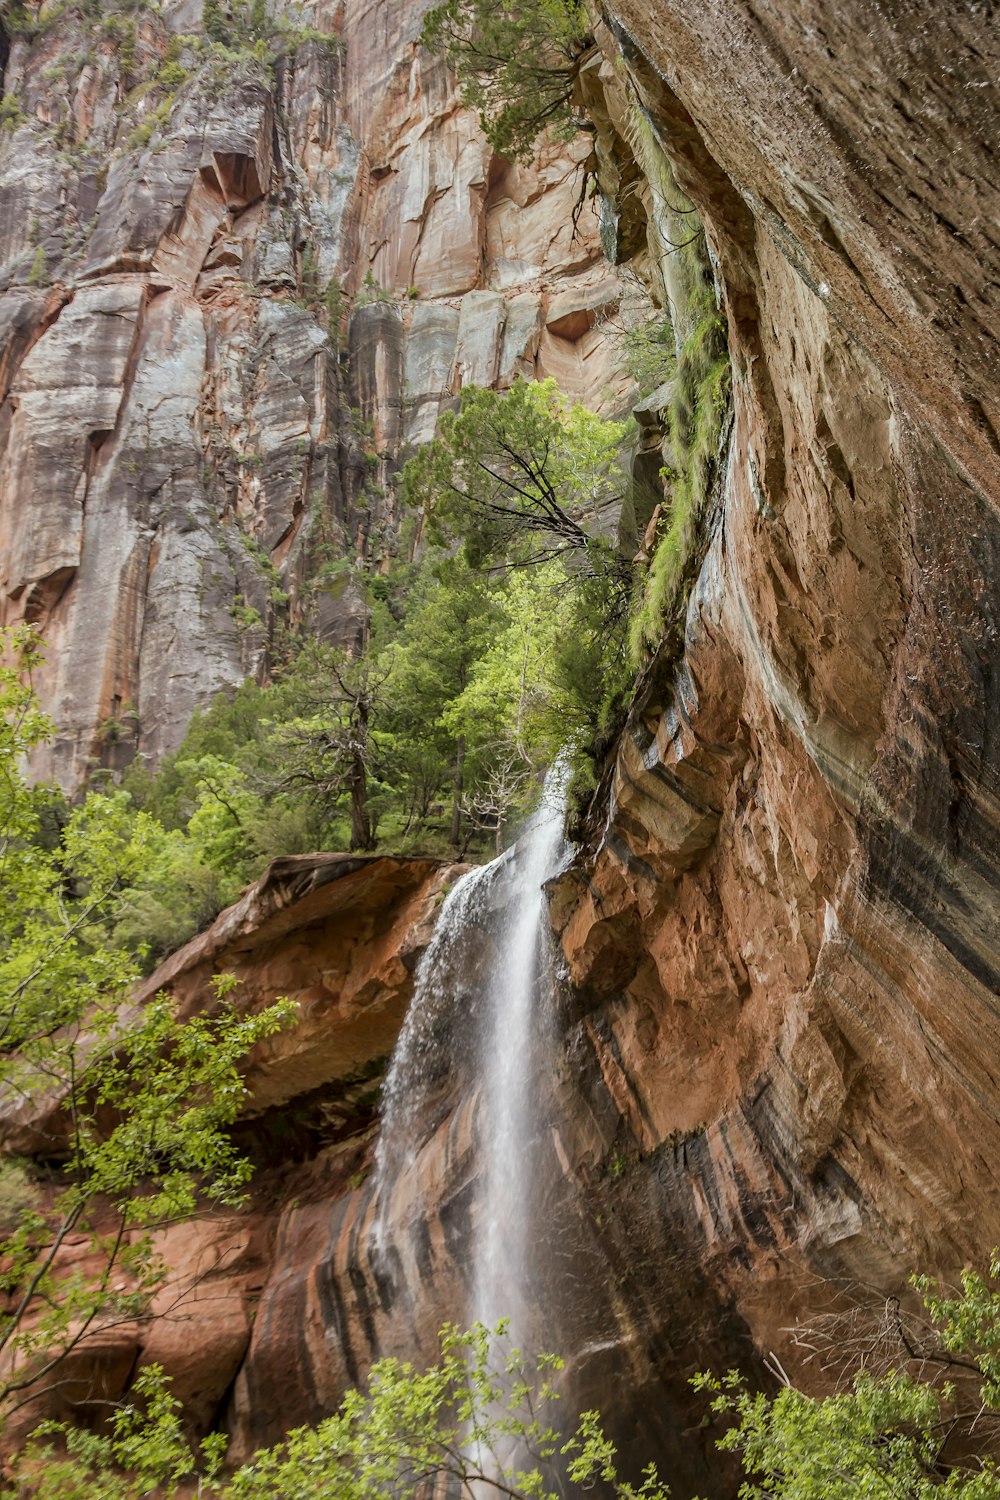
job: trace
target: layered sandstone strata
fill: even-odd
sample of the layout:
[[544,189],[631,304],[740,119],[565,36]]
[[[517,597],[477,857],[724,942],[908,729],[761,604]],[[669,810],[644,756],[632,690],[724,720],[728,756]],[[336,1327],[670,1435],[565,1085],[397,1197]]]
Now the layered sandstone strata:
[[[638,166],[634,108],[649,125],[642,150],[659,152],[706,222],[734,355],[734,408],[680,650],[651,663],[608,775],[590,841],[551,897],[571,982],[560,999],[565,1061],[548,1086],[559,1119],[536,1158],[552,1217],[538,1254],[545,1297],[565,1334],[571,1396],[603,1405],[629,1451],[666,1455],[676,1494],[729,1492],[684,1381],[694,1369],[776,1350],[794,1368],[789,1326],[849,1299],[900,1290],[911,1266],[949,1273],[1000,1243],[997,953],[1000,702],[998,695],[997,183],[996,36],[984,12],[936,5],[811,7],[719,0],[706,27],[704,6],[665,0],[650,9],[619,0],[587,80],[604,192],[633,188],[604,209],[605,244],[670,293],[669,206]],[[247,1260],[256,1318],[241,1310],[215,1418],[189,1371],[191,1413],[229,1426],[240,1452],[328,1409],[381,1352],[427,1354],[436,1324],[463,1303],[473,1218],[475,1090],[439,1104],[414,1171],[390,1184],[391,1259],[373,1249],[374,1194],[364,1175],[372,1126],[320,1025],[306,1035],[303,1093],[280,1058],[260,1064],[263,1111],[246,1126],[277,1231],[263,1261]],[[417,435],[462,368],[492,371],[519,323],[536,330],[533,280],[454,286],[476,261],[449,250],[433,299],[372,301],[353,317],[362,406],[390,443]],[[341,995],[392,994],[374,1017],[382,1049],[403,1012],[410,920],[425,922],[436,875],[410,867],[387,882],[367,863],[329,888],[370,881],[362,909],[384,935],[356,954],[345,922],[337,956],[269,911],[260,948],[248,926],[220,946],[279,989],[285,952],[308,966],[314,944],[326,967],[294,981],[337,1014]],[[410,20],[388,6],[361,11],[355,47],[383,91],[368,90],[348,59],[336,96],[350,110],[401,109],[416,75],[425,101],[449,99],[442,75],[387,64]],[[407,213],[402,154],[371,146],[371,178],[350,233]],[[109,411],[133,313],[129,274],[105,271],[93,294],[121,312],[106,338],[106,379],[85,398]],[[417,230],[377,254],[380,278],[430,276]],[[20,352],[51,312],[49,292],[22,287],[11,326]],[[199,949],[164,975],[198,1004],[217,954]],[[55,571],[72,567],[72,528],[48,524],[38,533]],[[423,182],[445,170],[414,126]],[[319,330],[311,313],[278,296],[279,317]],[[19,352],[25,424],[34,366]],[[335,108],[302,88],[310,122]],[[505,174],[507,205],[537,202]],[[292,1140],[275,1138],[275,1119],[292,1121]],[[561,329],[583,324],[560,303]],[[77,399],[66,382],[65,431]],[[177,1266],[201,1264],[189,1246]]]
[[152,763],[178,743],[191,716],[220,690],[268,670],[270,639],[285,622],[345,645],[355,641],[365,612],[360,576],[383,565],[399,530],[393,486],[401,463],[465,383],[505,386],[518,375],[550,375],[595,406],[619,405],[624,390],[607,315],[618,299],[617,281],[601,256],[595,205],[580,196],[587,146],[549,148],[530,169],[496,160],[441,65],[416,46],[422,7],[397,3],[272,6],[272,64],[238,42],[227,55],[204,45],[193,0],[90,18],[73,6],[38,24],[38,35],[4,37],[3,98],[16,110],[0,137],[0,619],[36,621],[51,651],[38,685],[60,735],[37,769],[73,789],[97,762],[118,770],[138,752]]

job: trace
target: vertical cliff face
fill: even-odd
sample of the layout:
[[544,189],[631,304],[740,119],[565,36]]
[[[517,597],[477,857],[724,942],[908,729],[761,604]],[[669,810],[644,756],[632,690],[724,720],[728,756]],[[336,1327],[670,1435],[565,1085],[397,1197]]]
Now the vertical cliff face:
[[607,406],[622,395],[612,341],[600,325],[618,290],[601,254],[594,206],[581,198],[580,150],[549,149],[531,170],[496,161],[442,67],[416,46],[421,8],[399,4],[276,6],[266,46],[234,33],[214,48],[201,33],[200,7],[182,0],[159,8],[28,8],[31,26],[10,38],[4,74],[6,125],[0,136],[0,604],[3,620],[35,620],[51,649],[40,691],[61,732],[40,770],[72,788],[95,762],[118,768],[137,752],[154,760],[177,744],[192,713],[222,688],[266,671],[273,637],[288,624],[348,644],[364,618],[358,572],[376,567],[399,529],[392,484],[406,452],[432,434],[438,413],[465,382],[505,386],[518,374],[555,374],[564,388]]
[[[551,1206],[551,1232],[538,1257],[562,1264],[546,1303],[566,1328],[574,1395],[598,1394],[623,1440],[663,1453],[678,1493],[731,1492],[702,1447],[684,1377],[698,1367],[775,1349],[793,1370],[795,1320],[902,1291],[914,1265],[951,1274],[966,1260],[983,1262],[1000,1236],[1000,1202],[992,1169],[1000,1128],[997,1082],[998,549],[995,292],[993,35],[985,18],[850,7],[833,22],[731,3],[707,30],[702,7],[618,8],[587,80],[602,186],[639,185],[604,211],[605,244],[670,289],[670,217],[649,174],[657,154],[704,216],[729,329],[735,393],[681,640],[651,662],[596,808],[592,839],[553,893],[552,912],[572,978],[562,1005],[567,1069],[556,1085],[560,1125],[534,1164]],[[415,1348],[467,1292],[476,1106],[468,1101],[443,1119],[391,1199],[395,1260],[388,1269],[371,1256],[372,1203],[367,1191],[289,1211],[233,1407],[240,1442],[279,1376],[303,1404],[354,1379],[377,1350]]]
[[1000,1204],[989,1162],[997,1149],[998,690],[997,282],[995,36],[984,14],[849,5],[836,13],[727,2],[707,30],[702,8],[665,2],[652,13],[625,3],[613,7],[614,41],[677,180],[703,213],[729,321],[736,416],[680,653],[653,662],[610,777],[608,826],[561,889],[555,915],[585,1013],[578,1032],[643,1159],[673,1141],[677,1193],[693,1230],[688,1253],[732,1298],[761,1348],[787,1348],[789,1323],[847,1287],[897,1288],[913,1264],[952,1271],[964,1260],[984,1261],[1000,1234]]
[[[315,9],[327,37],[289,40],[274,71],[175,49],[186,73],[169,102],[133,82],[197,20],[182,4],[138,21],[130,67],[70,9],[32,42],[12,38],[5,85],[27,117],[0,138],[4,275],[0,503],[5,609],[40,620],[55,649],[45,692],[66,733],[52,765],[71,782],[92,755],[163,751],[214,688],[266,665],[268,629],[281,612],[326,636],[350,639],[360,616],[353,567],[374,564],[396,523],[391,477],[461,384],[549,373],[596,405],[619,394],[602,313],[618,295],[599,248],[636,268],[683,321],[674,183],[704,218],[733,357],[733,399],[680,629],[649,665],[593,810],[591,837],[550,898],[570,977],[559,1000],[565,1060],[548,1086],[558,1121],[534,1164],[552,1213],[542,1278],[569,1357],[572,1395],[605,1407],[624,1445],[665,1456],[677,1493],[730,1493],[684,1382],[693,1370],[778,1350],[790,1368],[789,1325],[851,1297],[900,1290],[912,1266],[949,1273],[1000,1243],[997,949],[1000,795],[1000,551],[996,35],[984,7],[759,3],[614,0],[582,80],[603,200],[572,223],[580,156],[547,147],[530,171],[493,160],[442,71],[414,47],[418,17],[401,3]],[[437,1325],[465,1304],[474,1221],[476,1093],[441,1086],[415,1170],[390,1184],[392,1257],[372,1254],[371,1085],[398,1026],[443,880],[430,867],[363,865],[330,879],[286,870],[155,978],[195,1004],[217,955],[307,1003],[303,1052],[258,1060],[256,1116],[245,1128],[263,1169],[255,1219],[176,1249],[180,1277],[211,1263],[235,1327],[224,1361],[196,1369],[169,1323],[131,1335],[121,1381],[139,1347],[178,1371],[194,1419],[227,1424],[240,1452],[330,1408],[378,1354],[427,1352]]]

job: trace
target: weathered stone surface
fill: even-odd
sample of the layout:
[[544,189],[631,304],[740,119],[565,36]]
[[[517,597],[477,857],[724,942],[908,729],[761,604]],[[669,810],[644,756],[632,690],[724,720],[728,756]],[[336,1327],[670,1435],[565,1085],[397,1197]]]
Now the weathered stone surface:
[[463,299],[459,327],[453,384],[458,387],[465,385],[491,386],[496,382],[505,315],[505,302],[502,294],[490,292],[472,293]]
[[92,469],[101,445],[115,428],[145,295],[143,286],[116,284],[85,289],[33,347],[10,384],[10,415],[0,480],[0,519],[6,607],[24,599],[21,612],[40,616],[39,586],[54,578],[56,599],[80,561],[84,520]]
[[[760,1349],[775,1349],[795,1368],[788,1325],[816,1312],[817,1284],[900,1290],[914,1264],[953,1275],[964,1259],[983,1263],[1000,1233],[1000,1200],[987,1162],[997,1150],[1000,1102],[989,1066],[997,1045],[998,786],[995,668],[1000,491],[988,431],[968,413],[996,387],[996,343],[981,327],[978,299],[997,274],[997,253],[979,239],[979,215],[997,191],[980,152],[990,133],[980,70],[997,39],[933,12],[880,11],[874,47],[865,7],[841,8],[835,22],[771,9],[766,27],[753,5],[724,6],[725,49],[684,2],[649,12],[621,3],[631,75],[679,184],[703,212],[725,299],[735,364],[735,425],[719,478],[718,507],[687,616],[682,658],[654,664],[610,776],[607,830],[557,893],[553,911],[585,1012],[577,1033],[643,1162],[679,1139],[676,1190],[691,1206],[682,1258],[728,1290]],[[951,142],[941,188],[924,170],[923,110],[934,107],[933,159]],[[941,216],[964,223],[981,256],[973,281],[966,232],[943,228]],[[897,179],[887,208],[872,197],[886,192],[889,152]],[[959,285],[969,310],[951,315]]]
[[[680,652],[652,664],[608,774],[591,841],[551,895],[573,987],[561,997],[565,1066],[549,1083],[561,1122],[537,1148],[537,1176],[553,1212],[537,1295],[564,1331],[572,1397],[606,1406],[630,1450],[666,1454],[677,1494],[732,1492],[710,1463],[685,1376],[773,1349],[794,1369],[787,1329],[848,1283],[895,1293],[913,1266],[950,1275],[1000,1242],[997,910],[1000,765],[996,319],[995,36],[984,13],[931,6],[777,6],[722,0],[710,26],[694,0],[614,1],[616,23],[582,88],[595,120],[605,243],[676,306],[672,183],[698,207],[708,230],[735,361],[734,415]],[[271,539],[305,606],[309,512],[319,496],[346,547],[366,544],[354,509],[367,459],[344,407],[358,405],[383,484],[403,443],[424,439],[460,368],[556,376],[571,389],[616,400],[593,213],[571,234],[577,179],[550,156],[529,172],[490,162],[442,71],[415,51],[416,13],[372,0],[345,12],[343,56],[308,51],[283,73],[293,150],[324,270],[369,293],[352,317],[349,393],[314,311],[299,307],[305,230],[288,228],[274,195],[221,227],[194,282],[129,270],[61,299],[26,286],[30,234],[4,249],[21,282],[2,302],[8,333],[6,431],[26,430],[32,373],[55,332],[73,349],[74,305],[136,283],[135,350],[114,379],[69,379],[69,352],[45,376],[88,440],[89,402],[114,406],[75,541],[42,526],[14,569],[34,584],[76,568],[63,599],[42,601],[57,644],[77,617],[94,642],[74,657],[74,682],[135,683],[118,615],[82,612],[89,557],[105,556],[135,619],[147,559],[137,517],[164,515],[162,588],[145,612],[166,614],[192,557],[220,550],[198,650],[163,644],[156,703],[183,648],[194,702],[199,664],[221,640],[217,679],[252,667],[253,647],[217,628],[236,591],[252,588],[236,526]],[[260,1216],[278,1218],[273,1269],[259,1272],[260,1306],[250,1338],[238,1262],[220,1361],[200,1373],[172,1333],[162,1334],[199,1420],[238,1364],[225,1412],[240,1452],[328,1409],[380,1352],[427,1353],[435,1324],[465,1307],[476,1101],[442,1098],[415,1172],[392,1181],[380,1257],[367,1169],[374,1118],[358,1077],[390,1048],[442,877],[428,864],[331,860],[282,866],[157,978],[197,1007],[212,969],[232,966],[253,1005],[286,988],[303,1000],[306,1021],[253,1060],[257,1112],[242,1128],[262,1164]],[[0,156],[5,202],[55,213],[24,125]],[[201,145],[186,188],[192,255],[205,240]],[[22,45],[12,73],[44,114],[51,104]],[[115,184],[189,160],[176,142],[151,168],[140,151]],[[647,124],[642,171],[626,127],[630,96]],[[205,1241],[180,1249],[179,1277],[215,1253]],[[80,463],[61,482],[59,505],[73,518]],[[121,1389],[121,1350],[108,1355],[108,1389]],[[105,706],[87,687],[79,727]],[[313,615],[335,633],[338,600]],[[169,373],[153,397],[153,355]]]
[[[379,1080],[405,1014],[417,962],[430,937],[442,890],[464,867],[442,867],[432,860],[329,854],[280,858],[210,928],[169,959],[131,999],[135,1007],[165,990],[185,1015],[211,1004],[209,978],[219,972],[236,976],[235,1004],[252,1011],[286,995],[300,1007],[297,1025],[260,1045],[249,1060],[251,1098],[240,1142],[260,1166],[248,1212],[212,1214],[154,1235],[154,1247],[169,1271],[155,1295],[149,1319],[98,1326],[80,1345],[60,1382],[6,1436],[15,1438],[37,1424],[41,1414],[64,1415],[94,1397],[117,1399],[138,1363],[161,1362],[195,1429],[209,1431],[245,1358],[257,1303],[273,1275],[274,1219],[292,1197],[338,1199],[366,1163]],[[67,1130],[68,1117],[56,1098],[33,1110],[11,1092],[0,1101],[0,1137],[5,1151],[52,1155]],[[295,1408],[276,1388],[268,1400],[277,1433]],[[86,1241],[69,1237],[60,1265],[84,1265]]]
[[[4,619],[35,618],[59,661],[39,681],[63,740],[38,769],[75,788],[95,760],[119,770],[136,751],[153,762],[179,742],[191,714],[222,688],[265,669],[269,636],[282,621],[352,646],[364,616],[358,588],[327,585],[320,560],[342,555],[358,566],[376,565],[398,531],[394,491],[404,447],[430,438],[441,407],[467,379],[488,383],[537,373],[534,321],[520,308],[506,343],[507,304],[567,276],[603,280],[596,212],[586,201],[572,223],[586,147],[548,149],[531,168],[498,164],[441,64],[417,48],[420,7],[377,4],[294,13],[330,36],[294,44],[271,71],[248,51],[236,61],[183,43],[200,19],[191,5],[171,6],[136,17],[133,54],[115,47],[113,29],[69,9],[11,47],[3,86],[25,117],[0,135],[0,315],[0,528]],[[597,404],[605,402],[613,336],[597,359],[563,361],[571,390]],[[99,730],[138,706],[136,730],[108,747]],[[180,368],[173,317],[183,304],[187,343]],[[180,78],[170,93],[160,81],[167,53]]]
[[414,308],[407,331],[404,364],[403,391],[406,407],[405,441],[408,445],[415,446],[432,439],[443,402],[451,400],[461,311],[446,304],[420,304]]
[[255,1114],[322,1086],[346,1079],[387,1058],[399,1029],[411,988],[413,968],[432,931],[434,910],[442,888],[454,875],[454,867],[440,868],[434,860],[336,854],[288,856],[272,862],[261,878],[207,930],[166,961],[133,999],[137,1006],[162,989],[174,996],[184,1014],[203,1008],[211,975],[223,972],[237,976],[239,1006],[248,1010],[259,1009],[280,994],[296,1002],[300,1012],[295,1027],[258,1046],[247,1077],[253,1092],[252,1110]]

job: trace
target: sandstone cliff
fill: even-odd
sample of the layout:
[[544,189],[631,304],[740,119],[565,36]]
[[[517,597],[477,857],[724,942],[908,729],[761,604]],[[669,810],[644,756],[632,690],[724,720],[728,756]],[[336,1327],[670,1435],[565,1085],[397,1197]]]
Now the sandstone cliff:
[[[550,1085],[561,1120],[537,1161],[552,1215],[545,1291],[565,1336],[573,1395],[605,1405],[623,1443],[664,1456],[677,1493],[727,1492],[684,1382],[692,1370],[775,1350],[794,1368],[789,1325],[838,1305],[902,1289],[911,1266],[949,1273],[1000,1243],[997,954],[1000,704],[997,689],[1000,535],[996,34],[985,11],[963,6],[716,3],[614,1],[583,87],[596,128],[604,246],[676,304],[670,211],[655,164],[662,161],[704,218],[729,329],[735,400],[682,637],[650,664],[594,810],[589,840],[551,898],[570,977],[561,1000],[565,1061]],[[594,397],[610,379],[605,342],[591,325],[607,269],[566,227],[575,181],[555,153],[530,176],[492,164],[441,73],[415,52],[406,8],[383,5],[343,16],[344,51],[303,43],[273,92],[241,78],[259,113],[229,100],[218,128],[146,157],[134,147],[108,173],[108,217],[69,289],[12,286],[5,517],[13,516],[15,463],[66,465],[43,491],[31,546],[9,518],[10,600],[42,611],[55,643],[100,653],[101,692],[136,697],[144,749],[168,746],[199,695],[255,666],[264,636],[234,627],[230,602],[262,598],[233,559],[243,531],[264,541],[298,612],[324,630],[350,630],[349,595],[307,589],[311,499],[370,553],[383,510],[359,516],[366,439],[382,483],[463,378],[506,380],[523,361]],[[245,1127],[262,1167],[256,1217],[170,1251],[192,1290],[208,1266],[224,1308],[226,1358],[201,1364],[164,1323],[131,1334],[119,1384],[138,1346],[176,1370],[196,1423],[223,1422],[240,1452],[330,1408],[378,1353],[419,1351],[461,1300],[473,1222],[475,1093],[441,1099],[415,1172],[392,1185],[393,1263],[372,1256],[369,1068],[387,1052],[441,878],[425,865],[360,864],[275,914],[262,890],[156,977],[190,996],[224,947],[263,991],[285,987],[310,997],[301,1074],[280,1056],[259,1060],[260,1114]],[[353,309],[347,377],[316,312],[299,304],[305,244],[358,291],[365,274],[397,294]],[[175,648],[156,632],[156,569],[171,599],[204,554],[210,581]],[[147,520],[130,591],[108,589],[138,497],[166,530],[156,551]],[[111,697],[80,700],[61,774],[81,765]],[[163,177],[181,157],[168,232],[113,203],[167,201]],[[4,191],[60,195],[21,155]],[[88,598],[124,623],[71,626]],[[66,382],[84,346],[95,363],[83,390]],[[70,443],[30,436],[54,409]],[[353,404],[377,436],[356,441],[342,415]],[[153,341],[160,373],[143,386],[142,341]],[[549,1252],[572,1244],[571,1276]],[[16,42],[7,69],[29,68]],[[26,239],[8,259],[29,265]]]
[[613,339],[600,321],[619,293],[600,251],[597,214],[581,194],[580,149],[548,149],[530,170],[495,160],[440,64],[415,47],[422,7],[394,4],[275,6],[269,63],[234,35],[231,49],[206,47],[193,0],[158,7],[28,6],[34,27],[3,39],[5,127],[0,134],[0,620],[35,620],[51,649],[40,691],[61,733],[38,769],[73,789],[96,763],[119,769],[138,752],[152,762],[179,742],[193,711],[248,675],[266,673],[273,637],[288,625],[347,643],[356,639],[364,613],[356,572],[377,567],[397,528],[392,481],[406,453],[433,433],[437,414],[465,382],[506,385],[518,374],[551,375],[596,406],[622,398]]

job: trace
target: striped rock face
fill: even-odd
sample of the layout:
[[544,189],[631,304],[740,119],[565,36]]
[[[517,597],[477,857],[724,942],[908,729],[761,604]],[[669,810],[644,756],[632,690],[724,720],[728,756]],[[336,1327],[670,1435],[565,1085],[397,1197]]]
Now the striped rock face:
[[[403,457],[433,435],[437,416],[466,383],[505,387],[518,375],[557,376],[563,388],[604,409],[619,404],[626,386],[607,321],[621,290],[601,252],[597,206],[579,196],[588,139],[546,150],[529,169],[496,159],[440,64],[416,46],[423,8],[397,0],[335,8],[318,2],[270,7],[288,38],[273,69],[250,53],[225,63],[187,44],[201,22],[192,0],[174,0],[123,21],[131,41],[122,46],[114,14],[88,22],[71,7],[29,38],[0,36],[4,97],[18,109],[0,136],[0,621],[35,620],[51,650],[38,687],[60,733],[37,767],[72,791],[96,762],[118,771],[138,753],[152,763],[177,746],[192,715],[222,689],[265,671],[273,635],[286,624],[349,646],[363,627],[364,603],[347,564],[376,564],[397,539],[396,481]],[[334,580],[322,571],[331,558],[346,562]]]
[[[735,390],[684,623],[645,675],[577,856],[548,892],[566,969],[554,997],[559,1053],[542,1085],[550,1122],[531,1167],[549,1218],[539,1231],[535,1295],[559,1330],[572,1400],[602,1406],[626,1450],[661,1458],[678,1494],[729,1495],[686,1377],[771,1352],[821,1390],[824,1372],[796,1365],[795,1322],[904,1291],[911,1268],[950,1276],[1000,1243],[1000,964],[997,941],[1000,802],[1000,383],[997,342],[996,31],[984,8],[737,1],[678,0],[614,0],[582,84],[605,205],[571,234],[576,158],[553,148],[528,172],[493,160],[441,69],[416,50],[417,8],[396,3],[316,10],[345,46],[303,45],[267,88],[255,75],[188,81],[163,116],[159,151],[136,139],[102,174],[80,158],[45,161],[31,122],[70,108],[78,141],[110,142],[117,80],[105,51],[55,100],[41,73],[81,43],[72,11],[39,42],[11,46],[4,89],[23,98],[28,121],[0,139],[2,391],[0,493],[4,608],[40,619],[55,646],[46,699],[66,731],[50,767],[73,784],[115,697],[138,705],[131,751],[162,754],[214,688],[255,670],[266,645],[266,590],[242,539],[257,538],[277,565],[294,615],[330,639],[353,639],[360,600],[318,587],[310,571],[310,518],[320,508],[346,549],[378,546],[369,527],[395,525],[392,476],[462,383],[550,373],[594,401],[618,379],[600,312],[617,294],[599,244],[635,266],[662,302],[677,266],[655,231],[664,162],[704,219],[729,333]],[[285,991],[303,999],[304,1025],[252,1060],[253,1107],[240,1131],[260,1170],[246,1217],[184,1232],[169,1249],[177,1284],[217,1291],[218,1357],[167,1317],[127,1337],[175,1370],[195,1422],[223,1421],[241,1454],[328,1410],[382,1353],[429,1357],[438,1325],[467,1306],[476,1220],[478,1079],[447,1047],[410,1166],[385,1187],[385,1222],[368,1173],[377,1125],[375,1093],[449,876],[425,860],[281,866],[155,978],[197,1008],[213,967],[236,965],[249,1004]],[[334,339],[308,288],[336,276],[362,299]],[[135,56],[158,56],[191,19],[184,4],[141,26]],[[465,981],[471,993],[497,952],[486,922]],[[229,610],[237,593],[265,624],[239,631]],[[131,1368],[121,1349],[106,1358],[108,1390]],[[39,1122],[16,1119],[6,1132],[25,1151]],[[384,497],[362,504],[369,469]],[[29,280],[39,243],[47,281]]]

